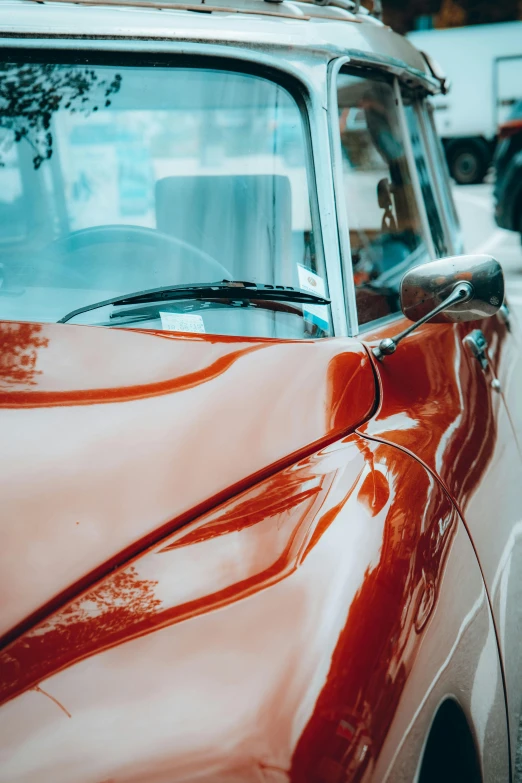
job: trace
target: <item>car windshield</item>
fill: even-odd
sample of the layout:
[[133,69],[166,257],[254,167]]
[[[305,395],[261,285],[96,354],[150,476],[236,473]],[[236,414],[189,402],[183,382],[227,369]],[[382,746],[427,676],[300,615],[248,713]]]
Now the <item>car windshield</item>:
[[[327,297],[326,274],[312,225],[313,181],[309,169],[308,128],[297,102],[287,89],[264,77],[232,71],[192,67],[71,64],[0,62],[0,320],[55,322],[72,311],[100,301],[143,290],[226,280],[292,287]],[[76,323],[287,338],[320,337],[331,334],[329,305],[233,300],[230,296],[209,302],[195,296],[194,300],[167,301],[133,316],[132,307],[115,312],[116,304],[87,312],[71,320]]]

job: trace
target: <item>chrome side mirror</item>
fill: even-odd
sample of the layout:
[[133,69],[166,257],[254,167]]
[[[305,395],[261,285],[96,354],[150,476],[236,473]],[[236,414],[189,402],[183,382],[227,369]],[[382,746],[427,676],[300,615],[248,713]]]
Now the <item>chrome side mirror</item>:
[[491,256],[481,255],[470,255],[445,258],[423,264],[413,268],[404,275],[400,286],[401,307],[404,315],[415,323],[393,338],[385,338],[372,352],[381,361],[385,355],[393,353],[401,340],[421,325],[430,320],[441,323],[469,321],[488,317],[495,314],[503,304],[504,296],[504,280],[502,268],[498,261]]

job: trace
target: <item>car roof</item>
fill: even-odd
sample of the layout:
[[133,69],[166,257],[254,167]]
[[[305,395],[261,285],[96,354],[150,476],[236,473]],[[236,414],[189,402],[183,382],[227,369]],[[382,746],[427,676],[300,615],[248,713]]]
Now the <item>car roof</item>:
[[209,43],[253,47],[274,52],[278,50],[318,54],[327,60],[340,56],[358,54],[369,59],[408,69],[424,82],[429,92],[436,92],[438,85],[431,77],[423,57],[407,39],[395,33],[364,9],[357,10],[353,0],[335,0],[336,5],[319,5],[318,0],[284,0],[277,2],[262,0],[185,0],[177,4],[169,0],[22,0],[3,0],[0,4],[0,38],[50,38],[54,37],[113,38]]

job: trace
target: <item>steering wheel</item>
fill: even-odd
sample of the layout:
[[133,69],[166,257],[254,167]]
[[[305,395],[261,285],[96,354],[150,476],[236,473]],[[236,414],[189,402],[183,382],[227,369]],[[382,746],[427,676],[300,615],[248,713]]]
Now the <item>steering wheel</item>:
[[[93,254],[92,261],[100,261],[100,245],[128,245],[133,251],[151,249],[171,262],[175,260],[181,274],[179,282],[192,283],[230,279],[231,275],[226,268],[206,252],[187,242],[154,229],[139,226],[116,224],[90,227],[73,232],[53,242],[45,249],[44,253],[50,253],[59,257],[68,256],[78,253],[87,254],[87,261],[91,249]],[[190,258],[194,267],[188,275],[183,266],[191,266]],[[68,267],[68,273],[76,271],[75,277],[79,277],[77,271]],[[171,284],[177,281],[167,280]]]

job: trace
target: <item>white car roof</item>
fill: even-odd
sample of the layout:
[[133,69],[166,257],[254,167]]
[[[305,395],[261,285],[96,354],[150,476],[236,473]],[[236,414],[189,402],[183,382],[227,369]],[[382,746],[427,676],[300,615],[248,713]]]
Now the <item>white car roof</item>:
[[436,91],[437,85],[430,75],[423,57],[407,39],[395,33],[364,10],[355,13],[349,8],[356,5],[349,0],[335,0],[346,8],[332,5],[321,6],[311,0],[307,2],[252,0],[189,0],[177,4],[167,0],[62,0],[3,0],[0,4],[0,38],[9,46],[8,39],[67,37],[127,39],[132,50],[132,40],[153,40],[220,44],[252,47],[274,53],[291,50],[294,57],[300,51],[318,54],[327,59],[343,55],[355,54],[400,65],[425,78],[429,91]]

